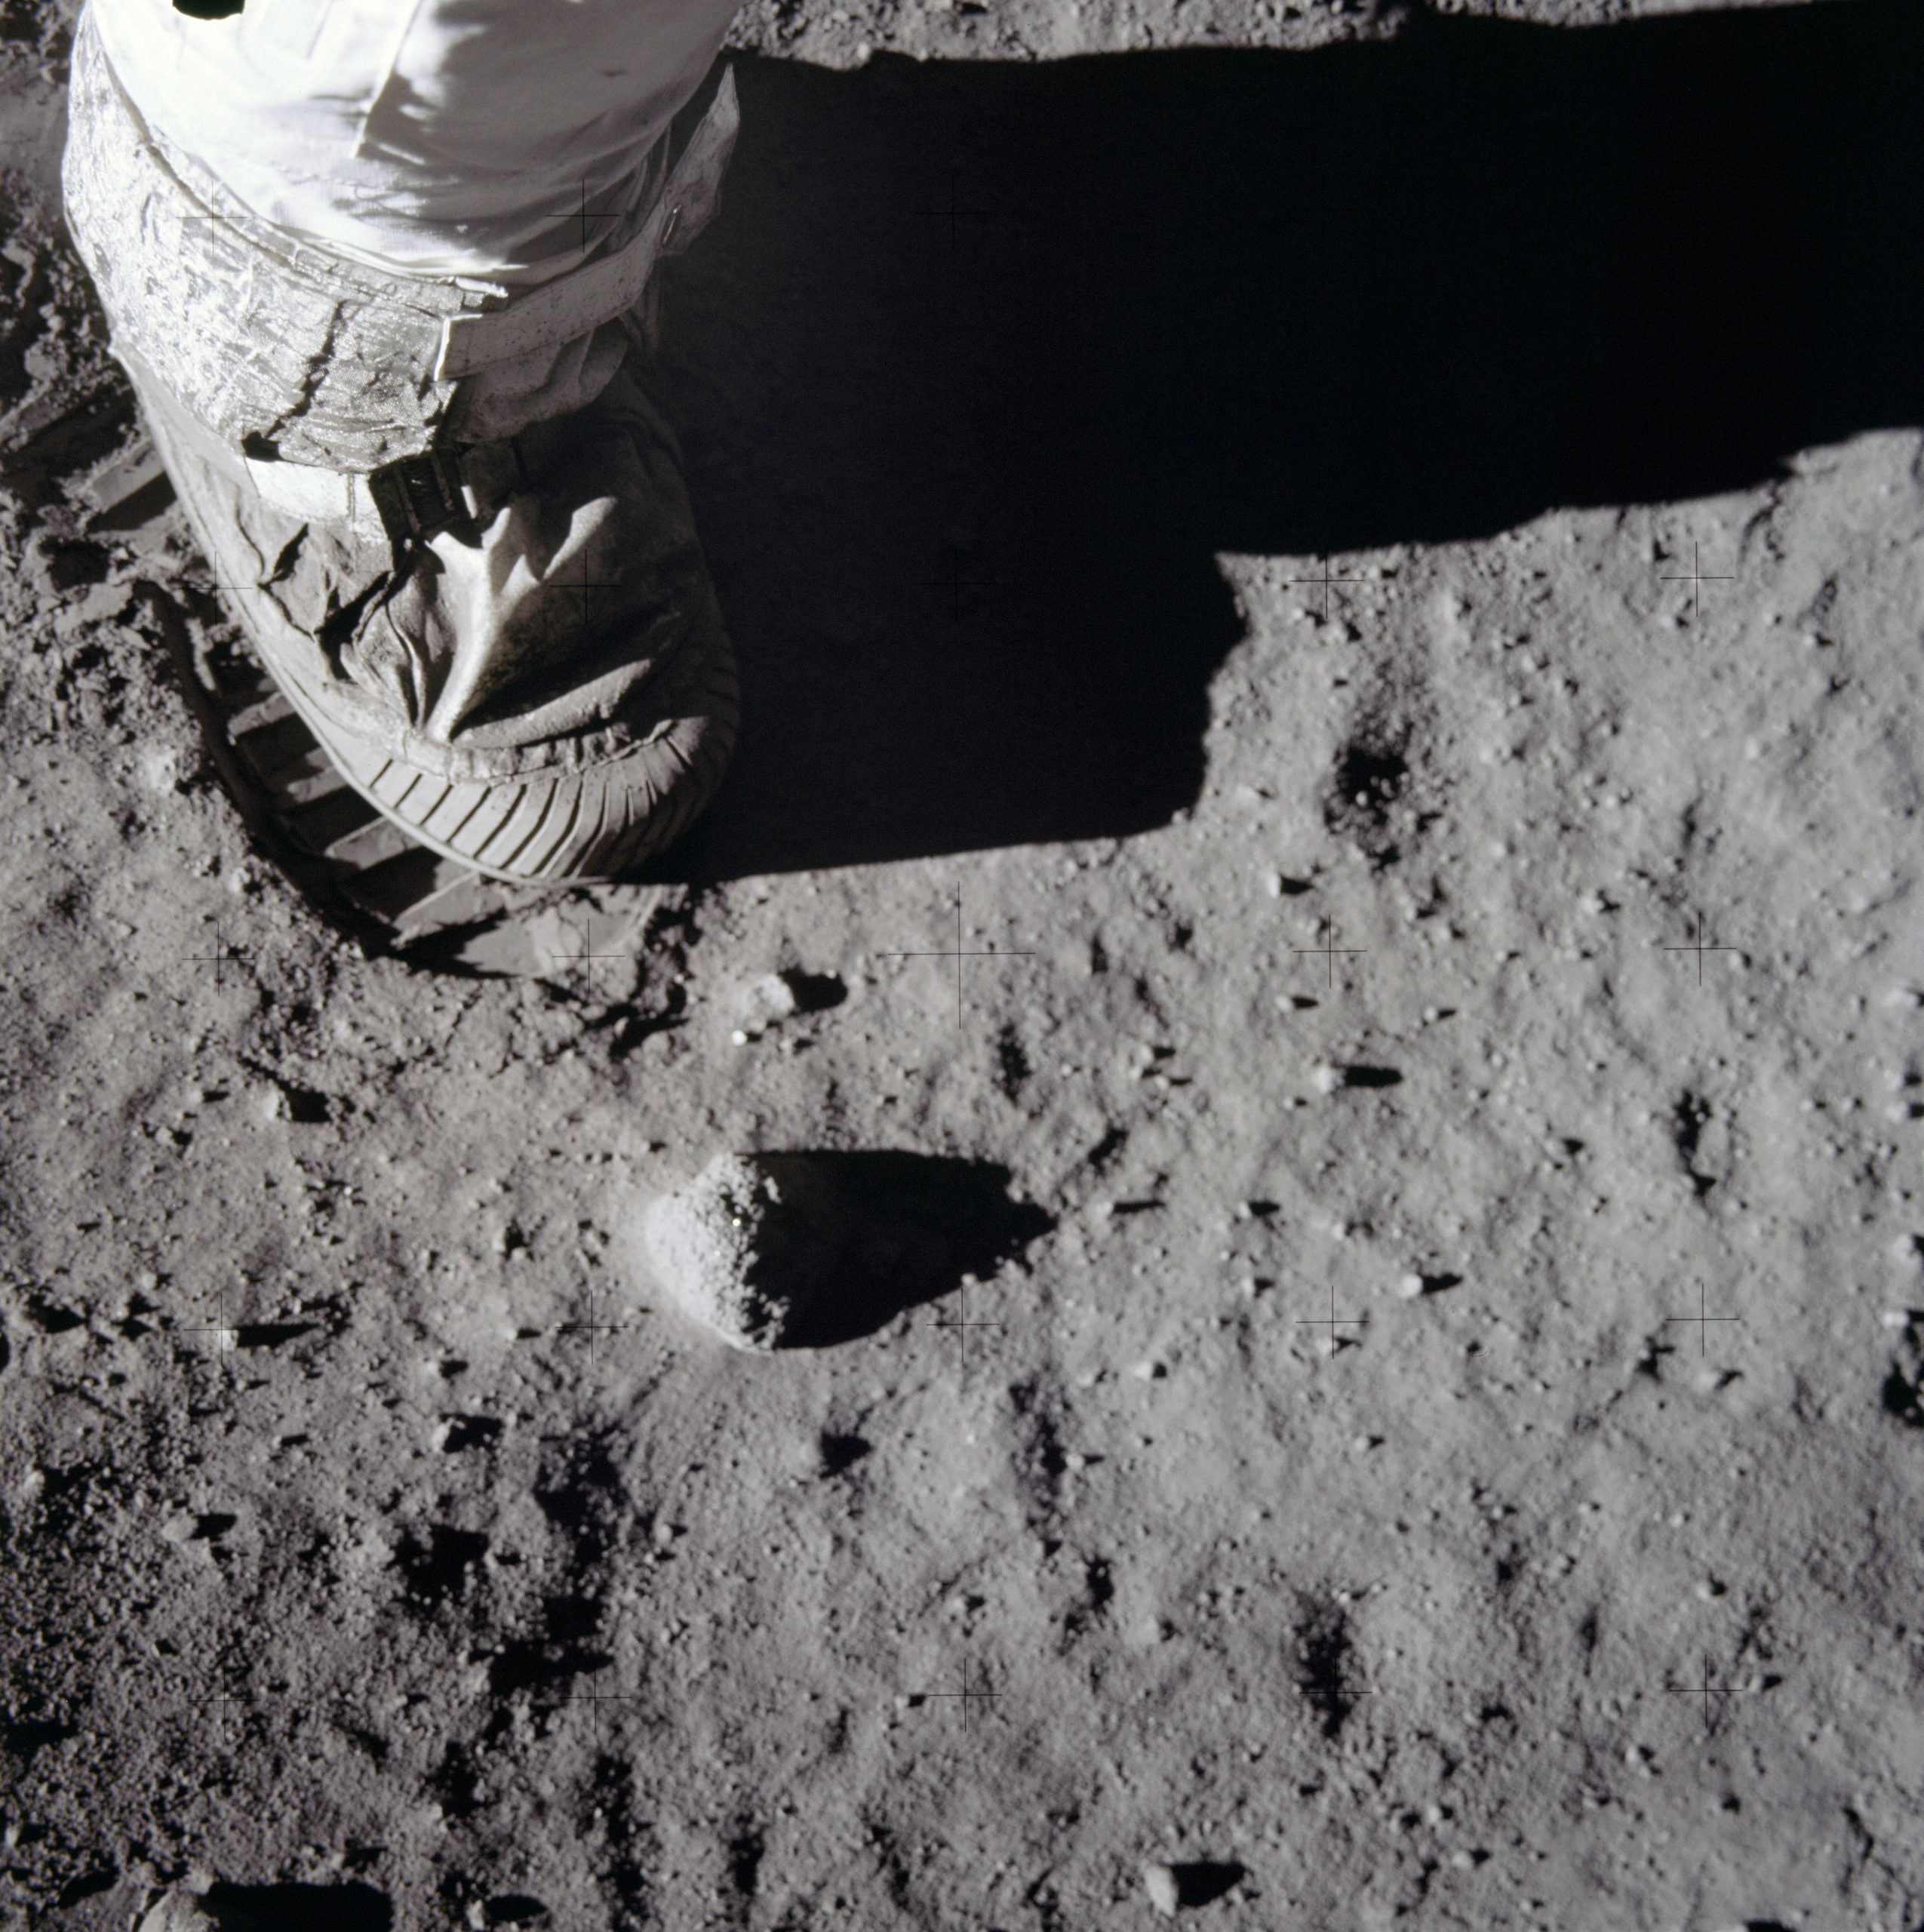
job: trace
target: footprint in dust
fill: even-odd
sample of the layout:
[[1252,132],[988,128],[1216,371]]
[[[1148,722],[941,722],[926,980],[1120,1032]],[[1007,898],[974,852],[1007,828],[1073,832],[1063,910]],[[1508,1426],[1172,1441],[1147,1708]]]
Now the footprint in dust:
[[950,1293],[967,1275],[985,1280],[1052,1225],[1041,1209],[1009,1196],[1007,1171],[988,1164],[893,1152],[721,1154],[689,1184],[653,1202],[640,1220],[640,1257],[680,1311],[736,1347],[757,1350],[831,1346],[875,1331],[902,1311]]

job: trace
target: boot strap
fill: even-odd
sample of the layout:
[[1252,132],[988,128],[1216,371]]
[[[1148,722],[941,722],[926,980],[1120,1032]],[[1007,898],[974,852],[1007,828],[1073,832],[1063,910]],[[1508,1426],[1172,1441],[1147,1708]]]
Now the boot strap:
[[118,344],[110,351],[133,377],[145,407],[163,411],[177,437],[235,481],[250,487],[269,507],[300,520],[349,523],[365,537],[381,531],[398,554],[406,541],[422,542],[469,518],[481,522],[503,497],[523,484],[524,465],[515,438],[434,451],[397,460],[367,475],[249,457],[234,449],[195,418],[136,353]]
[[[484,520],[484,512],[521,481],[521,463],[515,440],[510,439],[459,448],[431,451],[396,460],[367,475],[364,486],[391,543],[398,549],[410,538],[420,543],[465,521]],[[275,466],[250,464],[260,485],[261,472]]]
[[202,432],[204,450],[232,475],[243,475],[264,502],[286,515],[306,520],[347,521],[370,535],[377,524],[398,553],[410,540],[420,543],[466,521],[486,521],[488,511],[521,481],[521,463],[515,439],[437,450],[399,459],[366,475],[244,457]]

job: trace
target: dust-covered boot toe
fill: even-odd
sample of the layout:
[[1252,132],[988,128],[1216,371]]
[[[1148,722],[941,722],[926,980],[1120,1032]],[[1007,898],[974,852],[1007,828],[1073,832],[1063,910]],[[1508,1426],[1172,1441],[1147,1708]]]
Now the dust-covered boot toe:
[[337,513],[300,517],[262,496],[246,466],[223,460],[159,383],[136,380],[152,431],[201,545],[266,666],[346,780],[412,840],[489,877],[524,883],[587,881],[619,876],[672,841],[712,796],[731,751],[738,714],[734,660],[696,537],[673,432],[624,368],[589,406],[499,444],[440,459],[438,475],[466,478],[466,514],[450,528],[398,543],[368,509],[367,479],[343,478]]

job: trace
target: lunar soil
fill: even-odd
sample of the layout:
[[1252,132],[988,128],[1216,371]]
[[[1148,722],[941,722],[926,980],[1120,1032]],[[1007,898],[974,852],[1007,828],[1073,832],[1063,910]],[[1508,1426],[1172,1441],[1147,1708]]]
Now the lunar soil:
[[59,215],[67,11],[17,0],[0,18],[0,1924],[9,1928],[930,1928],[1060,1932],[1140,1927],[1916,1932],[1924,1925],[1924,919],[1917,891],[1924,534],[1924,22],[1912,7],[1136,4],[751,5],[733,35],[744,125],[715,225],[669,273],[652,388],[675,422],[744,688],[737,761],[702,824],[635,883],[517,903],[416,947],[392,943],[300,871],[227,789],[205,674],[239,637],[158,474]]

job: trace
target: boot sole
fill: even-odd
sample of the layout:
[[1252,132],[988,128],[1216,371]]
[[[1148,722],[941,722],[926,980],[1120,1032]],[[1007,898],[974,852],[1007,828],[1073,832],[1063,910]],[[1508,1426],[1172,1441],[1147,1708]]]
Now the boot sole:
[[[247,623],[223,597],[235,636],[201,657],[193,684],[216,715],[209,721],[233,755],[217,761],[229,787],[242,791],[243,814],[257,823],[266,819],[303,861],[306,885],[335,892],[404,948],[444,933],[496,929],[459,955],[459,964],[493,971],[537,971],[539,959],[515,920],[591,879],[538,881],[493,875],[463,857],[410,835],[345,774],[254,648]],[[130,535],[171,520],[177,504],[189,534],[192,528],[156,443],[146,429],[84,488],[90,531]],[[721,779],[739,709],[732,648],[718,665],[712,691],[719,743],[705,761],[709,768],[684,789],[641,859],[661,850],[685,830]]]
[[[718,622],[684,643],[658,672],[660,717],[682,742],[635,752],[599,775],[483,784],[450,783],[384,757],[379,751],[333,741],[328,721],[294,681],[280,678],[254,638],[253,619],[232,586],[221,584],[222,601],[249,641],[253,657],[337,775],[394,833],[386,851],[378,830],[355,826],[325,841],[321,855],[355,864],[364,851],[370,869],[417,848],[475,875],[506,886],[545,890],[613,884],[678,838],[712,798],[732,755],[739,719],[739,685],[732,645]],[[198,502],[198,458],[171,433],[166,412],[142,398],[144,424],[204,555],[208,550],[201,527],[217,508]],[[633,764],[646,757],[651,795],[648,810],[609,838],[603,835],[610,803],[625,814],[634,799]],[[593,857],[592,869],[576,868],[572,855]],[[348,838],[359,838],[352,854],[336,850]]]

